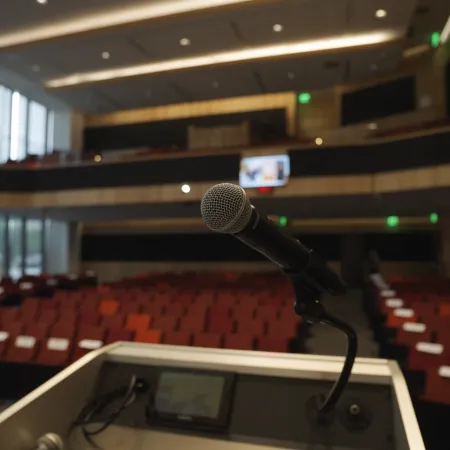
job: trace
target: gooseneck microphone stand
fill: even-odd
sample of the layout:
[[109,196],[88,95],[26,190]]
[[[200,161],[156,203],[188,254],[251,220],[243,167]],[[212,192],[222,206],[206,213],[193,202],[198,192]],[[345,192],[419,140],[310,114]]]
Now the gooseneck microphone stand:
[[295,314],[302,317],[308,322],[312,324],[323,324],[328,325],[340,331],[346,335],[347,341],[347,351],[344,364],[340,375],[326,398],[319,396],[317,399],[317,419],[318,423],[326,423],[328,418],[333,411],[335,406],[342,394],[349,380],[357,352],[357,336],[354,330],[346,323],[326,312],[324,307],[320,302],[321,295],[323,290],[318,286],[313,284],[310,279],[306,277],[301,273],[295,274],[283,271],[285,275],[289,278],[293,286],[295,298],[294,309]]

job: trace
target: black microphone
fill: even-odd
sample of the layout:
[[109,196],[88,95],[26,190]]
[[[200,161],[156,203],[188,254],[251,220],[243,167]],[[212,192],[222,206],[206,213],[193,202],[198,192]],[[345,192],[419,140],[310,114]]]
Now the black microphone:
[[201,214],[209,229],[217,232],[231,234],[278,265],[288,274],[302,274],[305,280],[321,291],[326,291],[333,295],[343,295],[346,291],[346,286],[342,279],[337,275],[317,253],[301,244],[298,240],[285,233],[269,219],[259,214],[251,204],[244,190],[239,186],[227,183],[223,183],[214,186],[206,192],[201,202]]

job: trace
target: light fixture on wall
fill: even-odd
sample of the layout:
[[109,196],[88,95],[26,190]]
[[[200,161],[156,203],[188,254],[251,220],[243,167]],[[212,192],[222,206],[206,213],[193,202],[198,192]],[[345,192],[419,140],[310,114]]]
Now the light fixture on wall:
[[191,189],[190,185],[186,184],[185,184],[183,185],[182,185],[181,189],[184,194],[188,194],[191,190]]
[[323,143],[323,139],[321,137],[317,137],[315,140],[316,145],[321,146]]

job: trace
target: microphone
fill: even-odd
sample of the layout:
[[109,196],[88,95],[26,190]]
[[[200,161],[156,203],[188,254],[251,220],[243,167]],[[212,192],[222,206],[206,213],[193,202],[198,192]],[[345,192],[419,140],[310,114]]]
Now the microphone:
[[275,263],[288,274],[300,274],[304,277],[304,281],[323,292],[324,291],[336,296],[346,293],[346,286],[342,279],[337,275],[317,253],[301,244],[298,240],[284,232],[269,219],[258,213],[241,187],[230,183],[223,183],[211,187],[205,194],[201,202],[201,214],[209,229],[221,233],[231,234]]

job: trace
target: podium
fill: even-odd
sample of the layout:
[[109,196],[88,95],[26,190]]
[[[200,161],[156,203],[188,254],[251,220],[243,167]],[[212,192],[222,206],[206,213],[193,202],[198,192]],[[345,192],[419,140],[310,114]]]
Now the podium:
[[14,404],[0,414],[0,447],[11,450],[31,450],[37,448],[37,440],[48,433],[54,433],[60,437],[65,449],[82,450],[97,448],[108,450],[152,450],[198,449],[218,450],[313,449],[425,450],[407,386],[397,363],[389,360],[357,358],[346,391],[327,420],[318,422],[315,414],[318,396],[326,394],[341,371],[344,358],[307,355],[241,351],[119,342],[91,352]]

